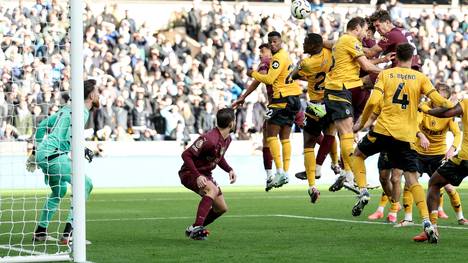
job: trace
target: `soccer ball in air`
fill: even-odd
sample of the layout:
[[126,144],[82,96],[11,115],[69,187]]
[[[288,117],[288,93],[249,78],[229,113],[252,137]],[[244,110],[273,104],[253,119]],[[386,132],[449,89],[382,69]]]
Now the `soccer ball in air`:
[[309,15],[311,13],[311,9],[310,4],[307,0],[293,0],[292,4],[291,5],[291,15],[297,19],[303,19]]

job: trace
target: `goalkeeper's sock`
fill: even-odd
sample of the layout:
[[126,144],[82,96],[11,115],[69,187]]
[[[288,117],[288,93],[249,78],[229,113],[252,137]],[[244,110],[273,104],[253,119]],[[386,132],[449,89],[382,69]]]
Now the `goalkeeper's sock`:
[[43,227],[38,225],[36,229],[35,234],[44,235],[47,233],[47,228]]
[[73,228],[71,223],[67,222],[64,229],[63,233],[63,237],[67,237],[71,236],[72,230]]
[[213,208],[211,208],[203,224],[203,226],[206,226],[212,223],[213,222],[223,214],[224,212],[223,213],[219,213],[214,211]]
[[316,163],[320,165],[322,165],[327,156],[330,152],[335,139],[335,137],[330,135],[325,135],[320,146],[316,159]]
[[195,221],[193,225],[194,226],[202,226],[212,206],[213,200],[212,198],[206,195],[204,195],[201,200],[199,204]]

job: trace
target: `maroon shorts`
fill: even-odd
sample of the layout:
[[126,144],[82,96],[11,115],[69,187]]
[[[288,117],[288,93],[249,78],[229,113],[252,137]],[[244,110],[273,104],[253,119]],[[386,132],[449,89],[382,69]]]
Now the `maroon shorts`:
[[370,90],[366,89],[363,89],[362,87],[359,87],[355,88],[349,89],[352,94],[352,102],[354,114],[354,122],[359,118],[363,111],[367,101],[370,95]]
[[[197,184],[197,176],[196,176],[189,172],[179,172],[179,176],[182,184],[187,188],[200,195],[200,189]],[[217,185],[216,181],[210,176],[205,176],[208,180],[214,183],[214,185],[218,187],[218,196],[223,194],[222,193],[221,188]]]

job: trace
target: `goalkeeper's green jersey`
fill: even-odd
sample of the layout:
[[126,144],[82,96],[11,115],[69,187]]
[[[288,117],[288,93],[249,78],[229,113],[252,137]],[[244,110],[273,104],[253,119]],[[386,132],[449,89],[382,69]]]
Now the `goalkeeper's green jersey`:
[[[45,157],[58,153],[61,154],[70,152],[71,146],[71,107],[67,105],[63,107],[56,113],[41,121],[37,128],[35,135],[36,146],[38,154]],[[84,117],[85,124],[89,117],[89,110],[85,107]]]

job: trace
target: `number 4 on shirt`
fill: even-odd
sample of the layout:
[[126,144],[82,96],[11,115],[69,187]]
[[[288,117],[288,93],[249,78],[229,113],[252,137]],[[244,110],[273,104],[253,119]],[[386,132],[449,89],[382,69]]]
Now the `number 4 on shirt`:
[[401,108],[404,109],[406,109],[409,104],[408,96],[407,94],[403,94],[402,99],[398,98],[400,97],[400,94],[405,84],[406,83],[400,83],[393,97],[392,103],[397,104],[401,104]]

